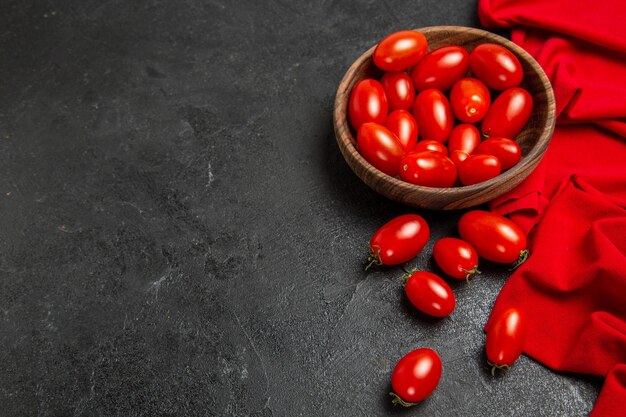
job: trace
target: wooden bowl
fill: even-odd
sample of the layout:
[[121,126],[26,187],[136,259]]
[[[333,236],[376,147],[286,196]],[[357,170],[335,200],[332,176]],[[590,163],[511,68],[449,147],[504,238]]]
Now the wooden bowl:
[[436,188],[414,185],[383,173],[366,161],[356,149],[356,134],[349,124],[347,116],[347,108],[351,90],[361,80],[367,78],[381,79],[383,72],[373,65],[372,57],[375,46],[370,49],[358,58],[347,71],[340,84],[336,95],[333,118],[336,138],[341,151],[349,166],[367,185],[379,193],[395,201],[419,208],[448,210],[472,207],[489,201],[511,190],[529,175],[539,162],[546,150],[554,129],[555,119],[555,104],[553,91],[550,82],[541,67],[530,55],[517,45],[502,37],[492,33],[474,28],[450,26],[434,26],[415,30],[424,34],[428,41],[430,50],[449,45],[460,45],[470,52],[479,44],[488,42],[503,45],[515,54],[521,62],[524,72],[524,77],[521,87],[525,88],[533,97],[534,107],[529,121],[523,131],[515,138],[522,150],[522,157],[519,163],[499,176],[484,182],[472,185],[449,188]]

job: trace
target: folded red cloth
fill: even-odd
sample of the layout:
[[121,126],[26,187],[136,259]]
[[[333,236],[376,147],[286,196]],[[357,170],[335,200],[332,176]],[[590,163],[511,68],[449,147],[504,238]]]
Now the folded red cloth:
[[553,369],[605,376],[606,382],[593,410],[592,416],[626,416],[626,82],[626,26],[623,22],[626,6],[624,2],[573,2],[562,0],[479,0],[479,16],[486,27],[512,27],[512,39],[533,55],[542,66],[553,84],[559,118],[553,139],[544,158],[536,170],[516,189],[492,202],[491,210],[508,215],[528,232],[532,230],[530,242],[531,258],[508,280],[497,300],[491,317],[509,306],[517,306],[528,316],[529,330],[524,352]]

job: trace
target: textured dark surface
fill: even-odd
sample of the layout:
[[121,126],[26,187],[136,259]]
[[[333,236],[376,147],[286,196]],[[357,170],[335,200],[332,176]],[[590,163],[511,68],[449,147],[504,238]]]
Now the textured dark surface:
[[[272,1],[40,1],[3,0],[0,24],[0,414],[8,416],[156,416],[160,415],[257,416],[579,416],[590,411],[601,381],[554,373],[524,356],[507,375],[492,379],[485,364],[482,327],[507,273],[504,267],[484,265],[485,274],[469,284],[454,284],[459,306],[451,317],[436,321],[417,314],[402,297],[399,267],[363,273],[366,242],[377,227],[395,215],[410,211],[375,194],[358,180],[340,156],[332,131],[331,108],[336,86],[352,60],[387,33],[401,29],[440,24],[478,25],[474,1]],[[444,375],[434,395],[411,412],[392,408],[387,397],[392,366],[405,352],[424,345],[438,350],[444,362]],[[422,212],[433,228],[433,238],[414,264],[429,268],[433,239],[454,233],[458,213]]]

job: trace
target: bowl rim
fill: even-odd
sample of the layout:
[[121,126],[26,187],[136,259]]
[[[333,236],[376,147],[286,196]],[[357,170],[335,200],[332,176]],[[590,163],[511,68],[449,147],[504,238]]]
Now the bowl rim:
[[[489,180],[475,184],[463,186],[444,188],[430,187],[412,184],[386,174],[376,168],[362,157],[355,146],[356,139],[352,133],[347,116],[347,106],[350,92],[346,89],[354,73],[358,73],[360,68],[367,64],[377,46],[376,43],[356,59],[343,76],[339,85],[334,102],[333,119],[337,141],[343,142],[352,157],[356,158],[358,163],[365,168],[369,175],[379,176],[383,175],[385,180],[392,186],[401,189],[403,194],[417,192],[427,194],[456,194],[462,191],[466,194],[474,194],[501,182],[505,183],[514,177],[529,164],[538,164],[537,158],[541,158],[548,146],[555,127],[556,111],[554,106],[548,106],[547,110],[546,125],[542,127],[539,133],[540,137],[535,144],[516,166],[516,170],[508,170]],[[524,59],[538,75],[545,90],[547,103],[554,102],[554,93],[550,81],[541,67],[531,55],[518,45],[506,38],[491,32],[476,28],[461,26],[429,26],[410,30],[426,34],[430,32],[457,31],[462,31],[485,38],[485,42],[493,42],[504,46],[513,51],[515,55]],[[343,131],[347,133],[347,142],[338,131],[338,127],[343,127]],[[348,100],[344,99],[348,94]],[[515,187],[517,183],[511,189]]]

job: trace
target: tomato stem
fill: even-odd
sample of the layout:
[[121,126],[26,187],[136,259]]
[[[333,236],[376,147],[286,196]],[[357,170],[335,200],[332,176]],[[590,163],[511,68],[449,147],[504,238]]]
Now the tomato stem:
[[525,249],[521,251],[518,258],[509,270],[510,271],[512,271],[516,269],[520,266],[527,260],[529,255],[529,250]]
[[404,270],[405,272],[401,277],[402,281],[403,281],[402,285],[405,287],[407,282],[410,278],[415,272],[419,272],[417,268],[412,268],[409,270]]
[[504,371],[508,370],[510,367],[510,366],[505,364],[501,365],[496,364],[489,361],[488,362],[488,363],[491,367],[491,374],[494,378],[496,369]]
[[[383,264],[380,258],[380,253],[381,249],[379,246],[376,246],[372,247],[367,259],[368,264],[366,265],[365,270],[366,272],[373,265],[379,266]],[[376,248],[377,248],[376,252],[374,252],[375,247]]]
[[469,280],[475,276],[476,275],[481,274],[483,273],[479,270],[477,265],[470,270],[467,270],[463,269],[463,270],[466,274],[465,279],[469,284]]
[[410,407],[419,404],[418,402],[412,403],[413,402],[408,402],[404,400],[396,394],[394,392],[390,392],[389,395],[393,397],[392,404],[395,405],[401,405],[405,407]]

